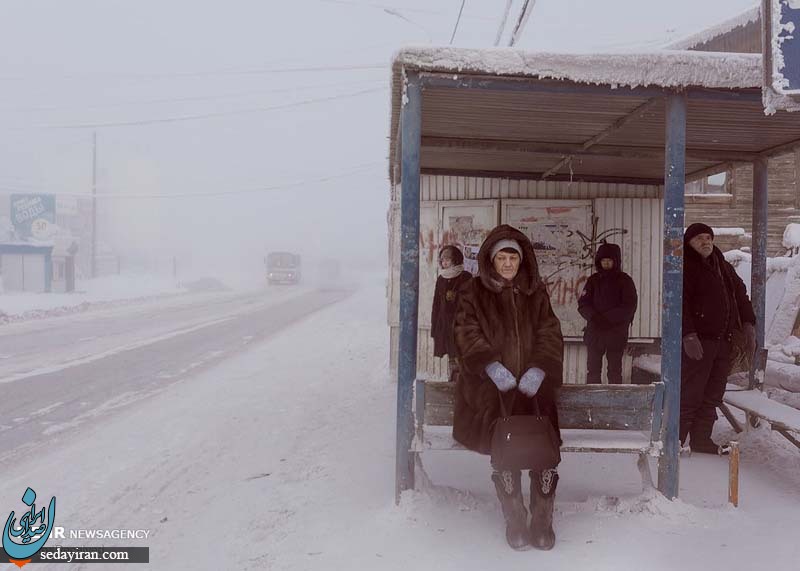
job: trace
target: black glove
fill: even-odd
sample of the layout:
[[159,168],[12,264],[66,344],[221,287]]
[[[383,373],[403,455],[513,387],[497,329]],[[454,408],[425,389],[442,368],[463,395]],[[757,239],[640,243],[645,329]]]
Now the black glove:
[[694,332],[683,337],[683,347],[686,354],[693,360],[701,360],[704,354],[702,344],[697,334]]

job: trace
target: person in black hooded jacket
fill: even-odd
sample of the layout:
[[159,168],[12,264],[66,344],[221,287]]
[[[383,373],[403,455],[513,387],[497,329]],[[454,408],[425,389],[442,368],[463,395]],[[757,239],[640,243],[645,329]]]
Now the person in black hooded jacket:
[[637,308],[638,298],[635,285],[631,277],[621,270],[621,249],[617,244],[604,243],[598,248],[595,258],[595,266],[597,270],[587,281],[578,303],[579,313],[588,321],[584,333],[584,341],[588,348],[587,377],[587,384],[599,384],[601,379],[603,355],[607,357],[608,365],[608,383],[613,384],[622,384],[622,358],[627,344],[629,329]]
[[716,454],[725,452],[711,438],[713,426],[717,418],[716,409],[722,402],[729,373],[737,350],[732,341],[735,333],[742,332],[746,339],[744,351],[754,352],[755,346],[755,315],[744,284],[731,264],[726,261],[721,251],[713,243],[714,236],[713,229],[703,223],[694,223],[686,229],[684,236],[683,310],[682,326],[683,344],[681,372],[681,392],[679,436],[682,446],[688,437],[691,451]]

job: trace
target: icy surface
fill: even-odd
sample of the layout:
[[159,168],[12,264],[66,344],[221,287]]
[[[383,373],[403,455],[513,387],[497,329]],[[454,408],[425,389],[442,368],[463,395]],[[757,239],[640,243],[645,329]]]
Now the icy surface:
[[666,46],[667,49],[676,50],[688,50],[714,39],[737,28],[759,20],[760,14],[760,5],[756,4],[751,8],[734,17],[677,41]]
[[749,88],[762,87],[761,56],[757,54],[714,53],[709,52],[661,51],[633,54],[564,54],[528,52],[502,48],[484,49],[467,49],[447,47],[411,47],[401,50],[395,57],[395,63],[405,67],[431,71],[499,75],[514,75],[573,81],[580,83],[635,87],[644,86],[673,87],[695,86],[713,88]]

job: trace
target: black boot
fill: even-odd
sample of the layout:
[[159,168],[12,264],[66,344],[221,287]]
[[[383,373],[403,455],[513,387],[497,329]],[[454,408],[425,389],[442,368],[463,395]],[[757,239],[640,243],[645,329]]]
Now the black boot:
[[543,550],[551,550],[555,543],[555,534],[552,526],[555,495],[559,477],[555,468],[541,472],[530,472],[531,482],[531,523],[529,532],[530,542],[533,547]]
[[510,471],[500,472],[494,471],[492,477],[501,506],[506,524],[506,538],[509,546],[516,550],[530,549],[527,531],[527,521],[528,513],[524,504],[521,488],[521,471]]
[[719,455],[725,455],[729,454],[730,448],[724,445],[719,445],[714,442],[711,437],[714,421],[706,419],[696,419],[691,428],[689,444],[692,452]]

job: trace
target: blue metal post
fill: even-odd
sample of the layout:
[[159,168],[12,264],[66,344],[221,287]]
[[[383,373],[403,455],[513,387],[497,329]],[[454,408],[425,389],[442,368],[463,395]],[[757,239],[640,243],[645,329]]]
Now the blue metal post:
[[[751,285],[750,290],[752,302],[756,318],[756,350],[764,348],[765,338],[766,279],[767,236],[768,206],[768,180],[767,171],[768,163],[767,159],[762,157],[753,162],[753,188],[751,270]],[[749,388],[754,388],[756,383],[754,368],[751,367],[749,382]]]
[[665,384],[663,428],[664,432],[664,448],[659,459],[658,472],[658,488],[669,500],[678,497],[679,477],[679,440],[682,325],[683,249],[686,122],[687,100],[684,93],[674,93],[666,96],[665,105],[666,136],[665,147],[663,279],[662,284],[662,353],[661,376]]
[[414,487],[414,459],[410,450],[414,432],[412,409],[413,389],[416,377],[417,355],[419,284],[420,181],[421,113],[421,89],[418,73],[409,73],[406,79],[405,91],[400,116],[402,169],[401,174],[401,256],[400,279],[400,328],[398,362],[396,457],[396,502],[399,503],[401,492]]

